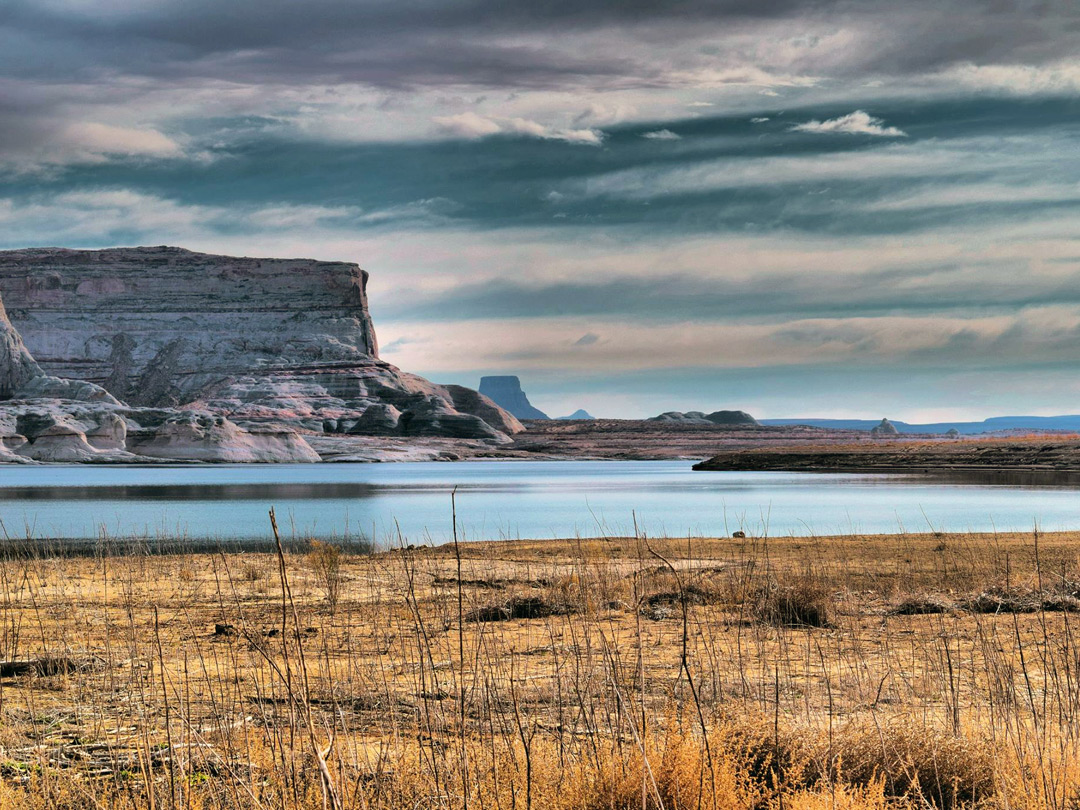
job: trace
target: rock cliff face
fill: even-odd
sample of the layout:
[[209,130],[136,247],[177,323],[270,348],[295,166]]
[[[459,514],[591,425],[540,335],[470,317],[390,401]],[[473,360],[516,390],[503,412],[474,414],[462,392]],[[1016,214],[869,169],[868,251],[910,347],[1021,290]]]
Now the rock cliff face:
[[[503,441],[523,428],[516,418],[473,391],[470,397],[404,372],[379,359],[376,337],[367,305],[367,273],[354,264],[305,260],[236,258],[195,253],[178,248],[158,247],[81,251],[47,248],[0,252],[0,293],[22,342],[0,345],[0,351],[17,358],[28,349],[41,373],[63,384],[93,383],[113,398],[141,408],[181,408],[206,412],[250,428],[261,425],[271,432],[277,427],[356,435],[430,435]],[[0,379],[0,396],[20,386],[28,365],[8,362],[12,379]]]
[[161,460],[176,461],[259,461],[292,462],[319,461],[320,457],[296,431],[287,428],[247,430],[221,416],[192,410],[129,408],[93,382],[63,379],[47,375],[31,355],[0,302],[0,462],[128,462]]
[[262,367],[323,365],[377,359],[377,345],[366,299],[367,274],[354,264],[294,260],[231,258],[162,247],[89,251],[38,249],[0,252],[0,291],[12,320],[32,354],[48,373],[64,378],[85,379],[105,386],[113,395],[139,405],[173,405],[196,399],[208,388],[243,371]]
[[522,389],[519,378],[511,375],[504,376],[485,376],[481,378],[479,393],[489,398],[499,406],[512,414],[519,419],[549,419],[548,415],[533,406]]
[[19,334],[11,323],[2,303],[0,303],[0,398],[10,398],[30,381],[44,374],[29,352]]

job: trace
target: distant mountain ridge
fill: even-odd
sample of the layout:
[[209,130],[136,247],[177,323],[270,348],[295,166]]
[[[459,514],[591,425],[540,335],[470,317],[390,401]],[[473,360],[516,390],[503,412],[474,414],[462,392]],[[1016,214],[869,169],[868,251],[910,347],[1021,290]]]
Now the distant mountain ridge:
[[[994,417],[981,421],[965,421],[926,423],[908,423],[897,420],[888,420],[900,433],[945,433],[952,429],[966,435],[1008,430],[1047,430],[1080,431],[1080,415],[1062,415],[1058,416],[1010,416]],[[792,419],[765,419],[759,420],[762,425],[805,425],[824,428],[862,430],[869,431],[881,424],[881,420],[871,419],[839,419],[796,418]]]

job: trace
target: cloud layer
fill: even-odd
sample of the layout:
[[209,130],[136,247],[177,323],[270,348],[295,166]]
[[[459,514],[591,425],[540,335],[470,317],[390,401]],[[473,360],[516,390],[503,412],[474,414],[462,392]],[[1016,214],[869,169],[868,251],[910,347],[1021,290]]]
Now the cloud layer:
[[[900,418],[925,409],[1074,410],[1077,343],[1080,338],[1080,123],[1080,14],[1073,3],[896,2],[829,0],[681,0],[677,2],[474,0],[313,0],[305,5],[279,0],[7,0],[0,13],[0,245],[181,244],[193,249],[358,260],[372,272],[371,295],[389,359],[416,371],[467,384],[494,370],[530,375],[529,391],[549,411],[645,416],[651,409],[748,407],[768,416],[790,416],[797,400],[824,414],[858,407]],[[1030,386],[1024,400],[1006,392],[1002,379],[1028,379],[1039,370],[1055,384]]]

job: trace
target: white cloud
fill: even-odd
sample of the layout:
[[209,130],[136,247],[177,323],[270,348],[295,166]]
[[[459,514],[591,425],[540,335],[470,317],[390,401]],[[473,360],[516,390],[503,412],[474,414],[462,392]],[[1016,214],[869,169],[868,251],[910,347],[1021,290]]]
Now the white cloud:
[[0,168],[21,173],[47,171],[58,166],[74,164],[99,164],[114,160],[207,159],[207,152],[189,153],[181,143],[153,128],[105,124],[94,121],[76,120],[66,123],[60,120],[13,116],[9,116],[13,121],[12,138],[0,144]]
[[865,209],[880,211],[903,211],[930,208],[1000,204],[1071,202],[1080,201],[1080,185],[1073,183],[1028,183],[1009,185],[994,182],[953,184],[945,187],[933,185],[906,195],[894,198],[887,198],[865,205]]
[[[190,205],[168,198],[127,189],[105,187],[88,189],[38,197],[19,203],[0,197],[0,231],[10,235],[18,233],[22,246],[37,244],[86,245],[112,241],[118,233],[146,244],[174,244],[196,248],[224,228],[242,234],[258,234],[260,242],[281,234],[304,233],[336,234],[347,230],[359,222],[377,226],[392,222],[415,224],[438,219],[440,210],[451,203],[437,197],[379,210],[366,211],[354,206],[337,206],[273,204],[261,206]],[[250,241],[250,235],[237,236],[238,241]],[[248,253],[253,249],[247,245],[241,252]]]
[[792,183],[820,183],[834,180],[944,175],[957,170],[959,159],[970,157],[982,165],[974,151],[958,144],[925,146],[912,143],[896,143],[872,151],[800,156],[774,156],[747,158],[725,158],[700,162],[696,165],[669,167],[636,167],[594,176],[575,188],[568,186],[562,190],[569,196],[593,197],[606,196],[629,199],[652,199],[676,194]]
[[153,129],[141,129],[114,126],[95,122],[82,122],[68,125],[65,129],[61,138],[62,142],[78,150],[94,155],[107,155],[161,157],[178,157],[184,152],[177,142]]
[[603,141],[604,137],[604,133],[595,129],[573,129],[569,130],[558,130],[552,131],[546,137],[550,139],[562,140],[571,143],[599,146]]
[[763,123],[768,121],[771,119],[768,117],[755,117],[750,119],[752,123]]
[[541,124],[533,120],[522,118],[513,118],[506,124],[506,128],[514,132],[539,138],[545,138],[550,136],[549,130]]
[[480,138],[501,133],[514,133],[547,140],[558,140],[576,144],[601,145],[605,133],[592,128],[564,129],[549,127],[534,120],[520,117],[506,119],[481,116],[472,112],[465,112],[457,115],[432,118],[433,122],[446,132],[465,138]]
[[820,80],[816,77],[791,73],[771,72],[751,63],[742,65],[718,67],[710,66],[687,70],[678,70],[667,72],[664,80],[673,86],[682,86],[706,88],[725,88],[733,86],[760,87],[770,94],[776,95],[770,88],[777,87],[814,87]]
[[970,63],[958,66],[932,77],[949,85],[958,84],[978,90],[1002,90],[1020,95],[1055,93],[1074,93],[1080,91],[1080,61],[1066,60],[1044,65],[1003,64],[975,65]]
[[817,133],[836,133],[859,134],[884,137],[906,137],[907,133],[895,127],[885,127],[882,119],[876,118],[861,110],[857,110],[849,114],[833,119],[822,121],[814,120],[793,126],[790,130],[795,131]]
[[315,205],[274,205],[256,210],[248,218],[248,222],[255,228],[309,228],[324,224],[331,225],[335,222],[363,217],[361,210],[355,207],[331,207]]
[[491,119],[483,117],[472,112],[467,112],[456,115],[437,117],[432,119],[437,126],[450,133],[464,138],[478,138],[503,132],[502,126]]
[[668,129],[659,130],[647,132],[642,135],[643,138],[655,140],[680,140],[682,136]]

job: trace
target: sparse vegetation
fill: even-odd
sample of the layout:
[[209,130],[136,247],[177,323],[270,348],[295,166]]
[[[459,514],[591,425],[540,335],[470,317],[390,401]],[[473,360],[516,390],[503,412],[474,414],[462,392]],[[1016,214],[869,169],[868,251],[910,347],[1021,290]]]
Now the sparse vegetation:
[[1080,800],[1080,704],[1074,605],[1080,569],[1075,535],[951,536],[927,536],[674,540],[477,543],[356,555],[322,544],[291,553],[7,559],[0,567],[0,808],[432,808],[510,810],[920,808],[1073,808]]
[[343,553],[340,547],[329,543],[316,540],[312,540],[306,558],[321,587],[331,611],[336,609],[341,589],[343,579],[342,568],[342,559]]
[[834,610],[832,593],[827,584],[817,577],[805,574],[793,578],[791,582],[783,582],[771,579],[759,589],[752,611],[759,620],[778,626],[797,627],[801,626],[821,628],[830,626]]

